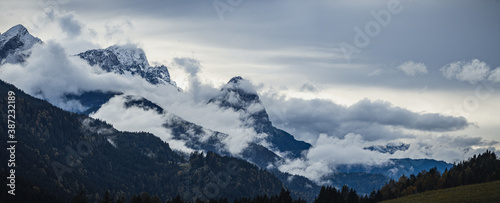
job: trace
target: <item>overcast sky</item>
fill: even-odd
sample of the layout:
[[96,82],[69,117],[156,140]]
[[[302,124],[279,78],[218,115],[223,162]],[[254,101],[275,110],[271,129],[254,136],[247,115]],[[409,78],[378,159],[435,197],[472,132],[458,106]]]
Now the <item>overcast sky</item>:
[[[234,76],[241,75],[255,85],[274,123],[302,139],[314,143],[321,132],[342,139],[349,133],[361,134],[364,140],[390,141],[399,136],[408,143],[427,143],[446,140],[451,142],[439,147],[484,148],[500,146],[500,118],[500,25],[500,0],[444,0],[440,1],[422,0],[381,1],[351,0],[340,1],[330,0],[307,1],[299,0],[284,1],[270,0],[206,0],[202,1],[156,0],[136,1],[126,0],[104,1],[44,0],[38,1],[2,0],[0,4],[0,33],[17,24],[24,24],[33,35],[45,41],[53,40],[63,46],[69,55],[95,48],[103,48],[116,44],[134,43],[145,51],[150,63],[167,65],[174,81],[188,91],[192,74],[177,64],[176,59],[189,58],[200,62],[195,74],[201,83],[218,88]],[[395,115],[391,118],[370,118],[370,114]],[[395,118],[417,119],[413,122],[395,121]],[[310,111],[291,111],[306,106]],[[318,117],[303,118],[319,111]],[[360,120],[371,125],[359,125]],[[452,160],[444,155],[441,159]],[[348,136],[357,141],[357,136]],[[439,121],[442,125],[431,125]],[[452,124],[445,118],[452,118]],[[357,126],[360,130],[352,132]]]

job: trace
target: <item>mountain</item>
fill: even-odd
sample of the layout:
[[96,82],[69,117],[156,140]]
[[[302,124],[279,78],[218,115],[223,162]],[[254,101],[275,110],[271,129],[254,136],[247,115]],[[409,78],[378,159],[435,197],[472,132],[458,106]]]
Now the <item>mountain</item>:
[[401,143],[399,144],[389,143],[386,145],[375,145],[363,148],[366,150],[375,151],[382,153],[394,154],[397,151],[405,151],[409,149],[410,145],[408,144]]
[[102,105],[109,101],[111,98],[117,95],[121,95],[124,93],[118,92],[107,91],[105,92],[99,90],[95,90],[93,91],[87,91],[80,94],[68,94],[64,95],[64,99],[68,101],[73,100],[77,101],[83,106],[88,108],[84,111],[80,112],[75,112],[78,113],[82,113],[88,115],[95,112],[102,107]]
[[38,43],[43,43],[40,39],[35,37],[30,34],[26,28],[22,25],[16,25],[8,30],[4,33],[0,35],[0,64],[11,63],[15,64],[16,63],[21,63],[25,62],[26,58],[28,58],[30,54],[30,50],[34,45]]
[[296,158],[301,156],[301,154],[304,150],[308,150],[311,146],[310,144],[305,142],[296,140],[293,136],[286,132],[273,126],[265,109],[258,95],[249,81],[245,80],[242,77],[238,76],[232,78],[221,90],[220,94],[216,97],[210,100],[209,103],[214,103],[218,105],[222,108],[230,108],[236,111],[242,112],[242,116],[240,118],[247,126],[253,128],[258,133],[262,133],[267,134],[265,141],[272,145],[273,150],[276,150],[287,153],[292,157]]
[[[95,65],[107,72],[111,72],[121,74],[128,74],[140,76],[150,83],[156,85],[160,84],[165,85],[171,85],[176,86],[176,82],[172,81],[167,67],[163,65],[151,67],[143,50],[131,45],[127,45],[121,46],[116,45],[103,49],[95,49],[86,51],[77,55],[79,57],[83,59],[93,66]],[[100,90],[83,92],[80,94],[71,94],[65,95],[65,100],[75,100],[79,102],[88,109],[80,113],[88,114],[95,112],[105,103],[115,95],[121,95],[121,92],[104,92]]]
[[[220,196],[256,195],[260,191],[266,191],[259,194],[271,194],[281,187],[290,188],[295,196],[310,199],[314,197],[319,188],[316,184],[304,177],[281,172],[270,166],[287,158],[301,158],[302,152],[311,148],[310,144],[297,140],[290,134],[273,126],[263,104],[251,83],[241,77],[233,77],[221,90],[219,95],[208,101],[226,109],[232,109],[239,112],[241,121],[257,133],[266,135],[264,139],[250,144],[237,156],[247,161],[231,157],[225,141],[230,135],[209,129],[170,113],[160,106],[139,95],[125,95],[120,92],[105,92],[98,89],[80,93],[65,95],[65,99],[78,101],[87,108],[83,113],[88,115],[99,110],[113,98],[123,98],[122,110],[106,113],[123,114],[127,109],[136,108],[162,115],[162,124],[158,126],[168,132],[173,142],[180,141],[188,147],[199,152],[192,156],[172,150],[169,145],[156,136],[148,133],[131,133],[118,131],[105,122],[80,115],[63,111],[48,104],[20,93],[19,110],[19,133],[22,137],[20,157],[27,158],[19,161],[28,169],[37,169],[19,172],[19,180],[23,182],[24,187],[33,189],[31,193],[52,198],[52,193],[65,198],[78,192],[83,189],[94,195],[107,189],[114,190],[113,194],[136,194],[145,191],[167,198],[180,193],[183,197],[204,197],[203,186],[210,185],[215,173],[218,182],[228,187],[220,176],[224,166],[233,161],[244,167],[247,174],[229,187],[239,187],[237,191],[222,191]],[[133,46],[116,46],[91,50],[76,55],[109,73],[138,75],[154,85],[176,85],[171,79],[167,67],[163,66],[150,67],[144,51]],[[402,174],[411,174],[437,166],[439,170],[449,165],[433,160],[394,159],[387,165],[372,167],[361,165],[338,166],[337,173],[326,179],[337,186],[346,184],[360,191],[386,182],[387,177],[396,177]],[[0,35],[0,49],[1,63],[23,63],[29,55],[30,51],[34,44],[43,42],[29,34],[24,26],[18,25]],[[68,160],[79,165],[68,168],[72,171],[60,184],[53,168],[53,163],[64,163]],[[406,144],[400,145],[370,146],[365,149],[390,154],[408,149]],[[82,143],[90,143],[93,150],[88,156],[73,156],[71,149],[82,147]],[[1,83],[3,95],[9,89],[19,91],[14,87]],[[201,193],[193,194],[193,188],[201,189]],[[0,174],[7,173],[5,166],[1,169]],[[0,112],[5,114],[4,102]],[[5,126],[0,126],[0,130],[5,133]],[[245,184],[258,184],[250,187]],[[192,159],[199,160],[191,163]],[[181,179],[186,181],[177,183]]]
[[[137,108],[146,111],[151,111],[158,115],[163,115],[162,126],[169,132],[173,140],[185,143],[185,146],[192,149],[206,152],[213,151],[222,155],[230,156],[231,154],[227,149],[224,139],[228,138],[228,134],[210,130],[191,122],[185,120],[178,116],[169,113],[165,109],[143,97],[127,95],[121,95],[123,102],[119,104],[115,103],[113,109],[118,112],[111,112],[107,109],[101,109],[109,113],[123,113],[131,108]],[[268,171],[282,181],[285,187],[291,190],[292,197],[306,199],[312,201],[316,196],[320,188],[317,184],[304,177],[281,172],[274,167]],[[283,161],[283,159],[267,148],[257,143],[249,143],[248,147],[243,150],[240,157],[256,165],[261,168],[265,169],[270,165],[274,165],[278,162]],[[124,107],[122,109],[116,109],[116,105]]]
[[337,172],[324,178],[331,183],[331,185],[335,187],[340,188],[345,185],[349,186],[349,187],[354,189],[360,194],[369,194],[375,189],[381,188],[386,183],[391,179],[383,174],[377,173],[355,172],[344,173],[346,172]]
[[[151,111],[157,115],[162,116],[162,127],[169,132],[172,137],[171,140],[180,141],[188,148],[205,152],[212,151],[222,155],[230,156],[231,155],[225,142],[229,135],[221,132],[211,130],[186,120],[176,115],[170,113],[158,105],[141,96],[121,95],[116,99],[122,103],[115,103],[113,104],[123,107],[120,109],[115,107],[108,109],[101,109],[103,112],[120,114],[131,108],[137,108],[146,111]],[[241,158],[251,162],[262,168],[266,168],[268,165],[273,164],[280,159],[280,157],[265,147],[256,143],[249,143],[248,147],[242,151]]]
[[468,185],[451,188],[428,191],[414,194],[407,196],[400,197],[395,199],[384,201],[386,203],[396,203],[419,202],[446,202],[450,203],[461,202],[497,202],[500,198],[500,181],[493,181],[495,182],[490,182],[471,185]]
[[[283,186],[282,182],[271,174],[241,159],[221,156],[211,152],[204,154],[194,153],[186,160],[171,149],[168,144],[151,134],[124,132],[116,130],[110,125],[102,121],[93,119],[81,114],[70,113],[53,106],[47,102],[30,96],[13,86],[0,80],[0,95],[7,95],[10,90],[15,93],[16,116],[15,173],[16,180],[19,185],[15,196],[9,196],[3,202],[68,202],[83,189],[92,203],[108,189],[113,194],[127,197],[147,191],[150,195],[157,195],[163,199],[170,199],[178,195],[187,200],[225,197],[231,199],[261,195],[278,195]],[[0,102],[0,115],[7,115],[7,102]],[[7,164],[1,165],[0,174],[9,174],[11,168]],[[1,136],[0,140],[7,149],[7,136]],[[7,123],[7,116],[1,116],[0,123]],[[7,133],[7,125],[0,125],[0,130]],[[0,161],[8,163],[7,157],[3,155]]]
[[[475,155],[467,160],[453,165],[450,169],[440,173],[435,167],[428,170],[420,172],[416,175],[402,176],[396,180],[391,180],[373,195],[376,197],[377,202],[415,194],[420,194],[424,195],[426,191],[439,190],[448,188],[494,181],[500,180],[500,161],[494,152],[487,150],[483,154]],[[457,196],[453,197],[448,194],[446,198],[437,196],[433,196],[439,198],[439,202],[499,202],[494,200],[488,201],[480,195],[474,193],[478,192],[477,188],[468,187],[476,191],[470,191],[465,188],[459,189],[462,191],[450,190],[455,192],[465,193]],[[499,188],[493,184],[482,188],[484,195],[498,193]],[[460,196],[466,197],[474,194],[476,198],[469,201],[464,201]],[[417,202],[425,200],[423,199],[413,199]],[[427,200],[433,203],[434,201]],[[488,193],[484,191],[489,190]],[[451,197],[453,199],[446,199]]]
[[145,79],[152,84],[168,84],[176,86],[175,82],[171,80],[167,67],[163,66],[164,65],[151,67],[143,50],[132,45],[121,46],[115,45],[104,49],[95,49],[86,51],[77,55],[88,62],[92,66],[96,65],[105,71],[121,74],[127,74],[138,75]]
[[283,172],[276,169],[272,169],[268,171],[270,172],[282,181],[286,188],[290,190],[292,197],[296,199],[299,198],[307,200],[307,202],[313,202],[315,198],[316,198],[321,187],[315,183],[305,177],[299,175],[295,175]]
[[396,179],[402,176],[403,174],[408,176],[417,174],[423,170],[428,170],[434,167],[439,171],[443,172],[446,168],[450,169],[453,165],[443,161],[439,161],[431,159],[413,159],[406,158],[402,159],[392,159],[387,163],[382,165],[372,166],[360,165],[362,164],[354,165],[341,165],[337,167],[338,171],[346,173],[355,173],[360,172],[378,174],[382,174],[393,179]]

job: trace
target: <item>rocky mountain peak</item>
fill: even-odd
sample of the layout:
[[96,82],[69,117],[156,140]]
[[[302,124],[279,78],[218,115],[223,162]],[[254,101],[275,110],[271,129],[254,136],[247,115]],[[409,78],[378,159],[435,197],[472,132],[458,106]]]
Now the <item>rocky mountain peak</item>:
[[220,106],[226,108],[231,108],[237,111],[243,110],[244,111],[250,113],[252,112],[248,112],[250,107],[262,106],[262,110],[264,110],[259,97],[253,86],[249,81],[244,79],[240,76],[237,76],[230,79],[228,83],[221,88],[221,93],[216,97],[210,100],[209,103],[215,102]]
[[162,65],[151,67],[143,50],[133,45],[114,45],[104,49],[94,49],[78,54],[79,57],[87,61],[91,66],[96,65],[106,71],[121,74],[129,73],[133,75],[138,75],[144,78],[152,84],[166,84],[177,85],[171,79],[167,67]]
[[302,141],[296,140],[293,136],[282,130],[278,129],[272,125],[266,110],[252,84],[248,81],[239,76],[237,76],[230,79],[228,83],[221,89],[221,93],[216,97],[210,100],[209,103],[213,103],[217,104],[222,108],[232,108],[233,110],[241,112],[240,117],[244,124],[253,129],[258,133],[263,133],[267,134],[266,141],[272,145],[271,149],[272,151],[277,150],[283,152],[289,152],[290,156],[295,157],[300,157],[303,150],[310,149],[311,145]]
[[117,58],[120,63],[127,66],[139,65],[140,67],[144,69],[149,67],[149,64],[145,53],[142,49],[137,47],[133,45],[114,45],[104,49],[114,54]]
[[19,24],[11,28],[4,33],[0,35],[0,64],[9,63],[23,63],[30,54],[29,48],[30,50],[34,45],[38,43],[42,43],[41,39],[32,36],[24,26]]

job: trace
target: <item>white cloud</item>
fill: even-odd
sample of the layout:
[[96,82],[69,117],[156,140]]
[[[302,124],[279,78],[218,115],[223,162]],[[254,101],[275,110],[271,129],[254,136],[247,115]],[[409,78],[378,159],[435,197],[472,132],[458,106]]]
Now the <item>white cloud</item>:
[[15,85],[28,93],[36,97],[45,99],[55,105],[68,110],[81,109],[81,105],[72,101],[67,101],[62,98],[64,94],[79,94],[83,91],[97,90],[108,91],[121,91],[133,86],[138,86],[146,88],[152,88],[154,87],[138,76],[125,75],[121,75],[110,73],[106,73],[96,67],[91,67],[84,61],[78,57],[70,56],[62,46],[52,40],[40,45],[35,45],[32,49],[32,53],[24,65],[12,64],[7,64],[1,67],[0,72],[0,78]]
[[469,158],[476,154],[476,155],[482,153],[487,150],[495,151],[494,145],[498,143],[494,141],[488,142],[479,137],[461,136],[455,136],[439,134],[429,134],[427,135],[421,135],[412,141],[408,150],[406,151],[398,151],[393,154],[392,158],[404,158],[423,159],[428,158],[445,161],[449,163],[458,162]]
[[413,76],[421,74],[426,74],[428,73],[427,68],[424,63],[416,63],[412,61],[407,61],[409,62],[406,62],[397,67],[399,70],[403,71],[406,75]]
[[479,137],[459,136],[454,136],[438,134],[428,134],[409,139],[399,139],[411,145],[407,151],[396,151],[394,154],[382,153],[375,151],[365,150],[364,147],[376,145],[380,142],[364,140],[362,135],[350,133],[341,139],[323,134],[319,135],[312,148],[306,152],[304,157],[297,159],[287,159],[277,167],[279,170],[293,174],[301,175],[310,179],[319,184],[329,184],[325,178],[334,173],[337,166],[342,165],[362,165],[366,167],[375,166],[379,166],[389,163],[390,159],[399,158],[425,159],[429,158],[444,161],[448,163],[458,162],[464,160],[476,154],[480,154],[487,150],[495,151],[494,145],[498,143],[494,141],[488,142]]
[[362,164],[367,166],[380,165],[389,161],[389,155],[373,151],[365,150],[363,148],[370,145],[370,143],[364,140],[362,136],[360,135],[349,133],[342,139],[341,139],[323,134],[319,135],[315,145],[307,152],[304,158],[291,160],[287,160],[277,167],[282,171],[304,176],[320,184],[326,183],[324,177],[334,172],[335,166],[343,164]]
[[220,91],[209,84],[203,83],[203,79],[199,77],[199,72],[201,72],[202,67],[200,62],[196,59],[187,57],[182,57],[180,58],[174,57],[171,64],[173,68],[179,68],[183,70],[187,74],[187,78],[188,86],[186,90],[188,94],[191,94],[192,98],[197,102],[203,102],[215,97]]
[[489,81],[496,83],[500,82],[500,67],[498,67],[494,70],[493,70],[488,78]]
[[322,134],[319,136],[315,146],[309,151],[306,157],[311,160],[330,160],[336,164],[355,164],[378,165],[388,161],[387,157],[377,152],[362,149],[368,144],[361,135],[357,134],[350,133],[345,135],[344,139],[341,139],[334,137],[327,136],[326,134]]
[[490,67],[486,63],[481,61],[477,59],[474,59],[468,62],[458,61],[448,64],[440,69],[444,77],[448,79],[455,79],[468,82],[472,84],[482,81],[488,76],[490,71]]
[[101,119],[112,124],[114,128],[121,131],[138,132],[148,132],[153,134],[169,144],[172,149],[188,153],[195,151],[185,146],[184,142],[172,139],[172,136],[170,130],[162,126],[169,117],[169,115],[161,115],[153,110],[146,110],[136,107],[126,108],[124,104],[126,100],[124,96],[115,96],[105,104],[98,111],[91,115],[91,117]]
[[327,183],[323,181],[323,177],[329,174],[333,173],[333,169],[331,169],[328,162],[324,161],[312,161],[304,159],[296,159],[292,160],[287,160],[278,167],[279,170],[283,172],[287,172],[291,174],[303,176],[317,183]]
[[[149,132],[161,138],[163,141],[168,142],[173,149],[188,153],[199,149],[194,149],[190,148],[186,145],[186,141],[199,136],[201,141],[206,141],[215,134],[209,129],[202,129],[203,133],[196,135],[193,131],[187,130],[186,135],[185,140],[174,139],[172,134],[168,128],[165,128],[164,124],[169,123],[180,124],[177,122],[173,122],[182,119],[171,113],[159,114],[153,110],[146,110],[136,107],[126,108],[124,104],[126,101],[125,96],[115,96],[98,111],[90,116],[104,120],[112,124],[116,129],[124,131]],[[228,134],[228,136],[222,138],[223,146],[214,146],[217,147],[225,147],[220,150],[228,152],[234,156],[240,156],[241,152],[246,149],[249,143],[259,143],[266,135],[262,134],[258,134],[252,129],[244,127],[238,119],[231,119],[239,114],[233,111],[220,109],[217,107],[213,109],[211,105],[207,106],[197,105],[191,107],[192,103],[186,103],[179,100],[172,104],[167,105],[157,102],[157,103],[166,107],[167,111],[173,108],[180,109],[184,112],[183,116],[190,118],[191,115],[197,115],[199,119],[217,119],[213,123],[207,122],[201,122],[197,120],[196,124],[206,124],[201,127],[212,127],[217,130]],[[226,122],[222,123],[225,119],[221,117],[224,117],[232,122]],[[184,93],[178,93],[179,96]]]

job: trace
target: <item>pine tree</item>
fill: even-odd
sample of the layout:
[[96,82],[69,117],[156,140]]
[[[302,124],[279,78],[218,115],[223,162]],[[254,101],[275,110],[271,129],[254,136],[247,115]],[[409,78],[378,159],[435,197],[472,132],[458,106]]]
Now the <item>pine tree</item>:
[[290,191],[286,190],[283,188],[281,191],[279,196],[278,197],[278,201],[276,202],[281,203],[292,203],[293,201],[292,197],[290,195]]
[[126,200],[124,196],[122,196],[115,202],[118,203],[126,203]]
[[143,192],[141,196],[142,203],[151,203],[152,201],[152,199],[150,195],[148,194],[150,193],[144,192]]
[[72,203],[87,203],[86,197],[85,195],[85,191],[83,190],[81,190],[80,193],[73,198]]
[[99,202],[102,203],[112,203],[114,202],[113,198],[112,198],[110,193],[109,190],[107,190],[102,198],[103,199]]

